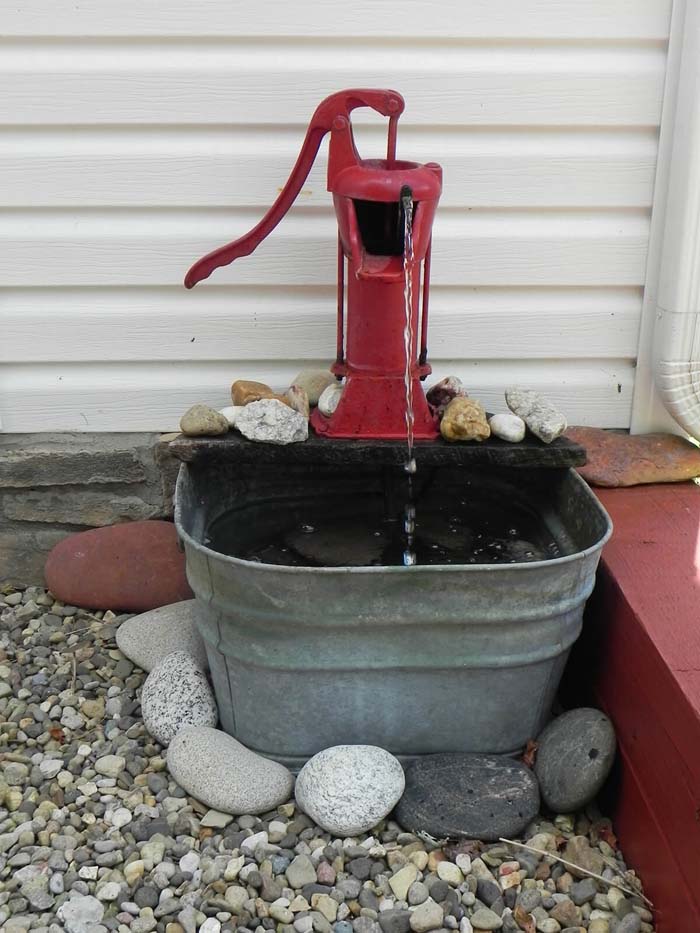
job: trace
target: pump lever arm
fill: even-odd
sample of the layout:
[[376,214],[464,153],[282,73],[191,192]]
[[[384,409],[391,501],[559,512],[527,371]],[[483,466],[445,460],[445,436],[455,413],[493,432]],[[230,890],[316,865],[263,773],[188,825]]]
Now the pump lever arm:
[[404,111],[404,100],[397,91],[374,89],[350,89],[330,95],[317,107],[312,117],[296,162],[285,185],[274,203],[255,227],[242,237],[209,253],[192,266],[185,277],[185,287],[191,288],[218,268],[253,252],[264,238],[270,234],[288,211],[298,195],[311,169],[323,138],[333,127],[334,122],[339,115],[349,120],[350,113],[356,108],[365,106],[370,107],[384,116],[396,118]]

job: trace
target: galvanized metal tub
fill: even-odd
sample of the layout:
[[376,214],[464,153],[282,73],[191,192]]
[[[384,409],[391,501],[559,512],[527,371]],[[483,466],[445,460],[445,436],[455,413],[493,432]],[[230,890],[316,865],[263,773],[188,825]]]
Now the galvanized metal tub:
[[272,566],[228,556],[209,549],[204,542],[208,526],[221,514],[259,500],[281,510],[302,496],[380,494],[387,477],[383,468],[294,465],[243,469],[235,464],[183,463],[177,483],[175,520],[186,554],[188,580],[201,606],[200,627],[206,646],[223,729],[250,748],[295,768],[323,748],[342,743],[373,743],[403,757],[449,750],[511,754],[538,732],[548,717],[570,648],[581,631],[584,604],[591,591],[601,550],[613,530],[607,513],[575,470],[490,469],[485,476],[447,468],[438,473],[447,495],[469,482],[472,493],[479,482],[497,483],[504,494],[527,499],[568,553],[552,560],[498,565],[324,568]]

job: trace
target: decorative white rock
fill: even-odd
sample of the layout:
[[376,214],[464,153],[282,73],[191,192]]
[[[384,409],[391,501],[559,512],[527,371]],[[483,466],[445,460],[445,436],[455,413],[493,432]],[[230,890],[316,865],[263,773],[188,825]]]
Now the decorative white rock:
[[308,438],[308,421],[302,414],[276,399],[262,399],[245,405],[243,412],[236,419],[236,428],[248,439],[264,443],[283,445],[304,441]]
[[118,629],[116,635],[117,645],[124,655],[148,673],[168,655],[176,651],[183,651],[192,657],[198,667],[208,670],[208,661],[203,640],[196,626],[197,600],[191,599],[168,605],[134,616],[123,623]]
[[302,388],[306,391],[310,406],[316,406],[323,391],[328,387],[336,383],[336,378],[329,370],[302,370],[293,381],[292,385]]
[[63,922],[67,933],[86,933],[92,926],[100,923],[104,915],[105,907],[97,898],[89,895],[77,895],[62,903],[57,912],[58,919]]
[[322,392],[318,402],[319,411],[325,416],[329,416],[333,414],[337,408],[343,393],[343,385],[334,380],[334,383],[330,385]]
[[403,793],[405,785],[404,772],[398,760],[382,748],[366,745],[342,745],[325,749],[309,760],[298,775],[295,792],[297,805],[321,827],[337,836],[355,836],[372,828],[391,811]]
[[236,814],[255,814],[271,810],[289,799],[294,785],[293,775],[281,764],[262,757],[247,749],[232,737],[221,731],[203,726],[183,728],[169,745],[167,756],[168,767],[175,780],[191,795],[208,806],[221,812]]
[[567,422],[565,416],[550,402],[544,397],[535,391],[513,386],[505,392],[506,403],[513,413],[521,417],[525,422],[530,431],[545,443],[550,443],[562,434],[567,429]]
[[189,654],[183,651],[177,651],[168,655],[154,667],[144,683],[141,698],[142,714],[147,731],[162,744],[167,746],[182,728],[188,726],[215,726],[218,720],[218,711],[215,699],[206,677]]
[[517,415],[509,413],[499,413],[492,416],[489,420],[492,435],[509,442],[520,442],[525,438],[526,427],[524,420]]
[[229,406],[219,410],[219,413],[225,417],[230,427],[235,427],[238,415],[244,410],[245,406]]

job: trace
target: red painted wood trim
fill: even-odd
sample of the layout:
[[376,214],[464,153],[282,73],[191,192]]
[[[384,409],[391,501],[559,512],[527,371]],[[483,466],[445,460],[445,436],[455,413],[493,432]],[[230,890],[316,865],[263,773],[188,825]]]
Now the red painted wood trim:
[[687,483],[635,487],[628,489],[595,490],[613,518],[615,533],[604,551],[603,564],[611,570],[630,607],[637,615],[644,630],[649,634],[664,662],[695,710],[700,716],[700,487]]
[[681,930],[700,931],[700,892],[697,881],[700,864],[700,489],[692,483],[596,491],[614,521],[615,532],[604,552],[596,588],[588,608],[583,637],[573,654],[568,673],[570,690],[582,687],[614,719],[620,744],[619,793],[614,797],[612,814],[629,864],[641,873],[649,897],[656,903],[659,933]]
[[642,781],[635,772],[632,762],[627,758],[623,746],[620,751],[619,781],[613,807],[614,823],[628,866],[633,868],[643,881],[646,895],[654,902],[654,920],[657,933],[695,933],[700,930],[700,916],[697,903],[685,882],[676,875],[677,857],[664,831],[663,812],[659,814],[652,803],[646,798]]

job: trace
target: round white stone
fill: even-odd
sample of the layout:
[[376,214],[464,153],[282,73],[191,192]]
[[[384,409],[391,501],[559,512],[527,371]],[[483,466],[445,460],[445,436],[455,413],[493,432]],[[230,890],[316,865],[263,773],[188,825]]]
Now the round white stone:
[[236,814],[254,814],[269,811],[290,799],[294,783],[293,775],[284,766],[254,753],[225,732],[202,726],[185,728],[178,732],[168,748],[167,759],[168,767],[174,779],[192,796],[208,806],[221,812]]
[[121,807],[113,812],[111,821],[113,826],[116,828],[121,828],[129,824],[132,820],[132,814],[127,808]]
[[218,710],[214,696],[205,675],[188,654],[182,651],[176,651],[164,658],[149,674],[144,684],[141,697],[142,715],[147,731],[163,745],[168,745],[179,731],[186,726],[215,726],[218,720]]
[[322,828],[339,836],[354,836],[371,829],[391,811],[403,793],[405,785],[404,772],[398,760],[382,748],[365,745],[342,745],[326,749],[309,760],[298,775],[295,792],[297,805]]
[[237,418],[244,409],[245,406],[229,406],[219,410],[219,413],[223,415],[228,422],[230,427],[234,427]]
[[168,655],[176,651],[183,651],[191,655],[197,666],[206,671],[208,667],[206,652],[203,640],[197,628],[196,617],[201,608],[195,599],[191,599],[164,606],[132,617],[123,623],[118,629],[116,635],[117,645],[124,655],[148,673]]
[[343,393],[343,386],[336,381],[323,390],[318,401],[318,406],[319,410],[323,415],[328,416],[332,415],[337,408]]
[[524,420],[515,414],[505,413],[499,413],[492,416],[489,420],[489,425],[494,436],[509,442],[520,442],[525,438],[526,426]]

